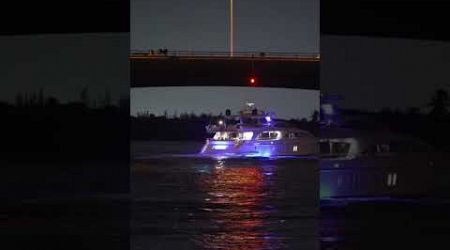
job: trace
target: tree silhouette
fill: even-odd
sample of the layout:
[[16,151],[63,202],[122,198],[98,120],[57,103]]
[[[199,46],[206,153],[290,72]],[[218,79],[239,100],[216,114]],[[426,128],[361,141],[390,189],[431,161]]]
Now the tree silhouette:
[[37,97],[36,93],[33,92],[32,96],[31,94],[31,104],[30,102],[31,106],[34,106],[37,102]]
[[44,96],[43,89],[41,88],[39,89],[38,98],[38,105],[42,107],[44,106]]
[[434,94],[431,99],[430,103],[428,104],[431,108],[430,114],[434,117],[439,118],[446,116],[448,113],[447,107],[449,106],[449,98],[448,94],[445,90],[441,89],[438,89]]
[[320,118],[320,116],[319,111],[315,110],[311,116],[311,122],[318,122]]
[[418,115],[420,110],[419,108],[415,107],[409,107],[407,110],[407,114],[411,115],[415,116],[413,115]]
[[16,106],[21,107],[23,106],[24,102],[24,101],[23,97],[21,93],[18,93],[16,96]]
[[83,88],[80,93],[80,101],[87,106],[89,105],[89,97],[88,88],[87,86]]
[[59,105],[59,103],[58,99],[57,99],[54,97],[48,97],[46,101],[46,106],[55,106]]
[[110,106],[111,104],[111,96],[109,90],[105,90],[103,102],[102,103],[104,107]]

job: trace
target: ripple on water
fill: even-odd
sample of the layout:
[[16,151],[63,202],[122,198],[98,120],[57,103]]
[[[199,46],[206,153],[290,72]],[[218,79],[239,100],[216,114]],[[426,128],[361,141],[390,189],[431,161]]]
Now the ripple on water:
[[233,159],[229,160],[193,159],[176,157],[172,158],[147,159],[134,162],[132,168],[132,194],[134,202],[132,208],[133,249],[169,249],[173,248],[190,249],[318,249],[317,234],[318,186],[317,161],[309,159],[249,160]]

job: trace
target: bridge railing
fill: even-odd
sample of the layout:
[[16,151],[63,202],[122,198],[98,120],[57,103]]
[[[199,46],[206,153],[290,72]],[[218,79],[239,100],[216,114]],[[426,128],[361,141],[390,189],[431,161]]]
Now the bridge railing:
[[320,59],[320,54],[314,53],[303,53],[281,52],[234,52],[232,56],[230,52],[222,52],[200,51],[171,50],[130,50],[130,57],[194,57],[199,58],[203,57],[208,58],[215,58],[213,57],[222,58],[256,58],[261,59],[266,58],[271,59],[275,58],[286,59],[311,59],[316,60]]

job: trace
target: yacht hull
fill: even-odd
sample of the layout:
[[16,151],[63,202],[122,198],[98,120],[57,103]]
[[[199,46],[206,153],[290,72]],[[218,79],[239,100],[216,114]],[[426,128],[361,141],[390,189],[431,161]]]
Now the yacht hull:
[[272,156],[312,156],[318,154],[317,142],[313,140],[306,141],[298,140],[282,141],[284,140],[274,141],[221,141],[207,140],[200,153],[207,155],[240,155],[269,157]]

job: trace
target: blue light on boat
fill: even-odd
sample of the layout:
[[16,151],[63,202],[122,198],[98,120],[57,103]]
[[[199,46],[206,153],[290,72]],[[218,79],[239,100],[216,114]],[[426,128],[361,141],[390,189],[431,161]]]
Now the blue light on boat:
[[248,157],[271,157],[271,153],[269,152],[257,152],[259,153],[254,153],[246,154],[243,156]]
[[213,149],[219,150],[223,150],[227,149],[228,146],[226,145],[222,145],[218,144],[220,145],[215,145],[214,144]]
[[227,141],[212,141],[211,144],[218,145],[226,145],[231,144]]
[[265,118],[267,122],[271,122],[271,117],[270,116],[266,116]]

